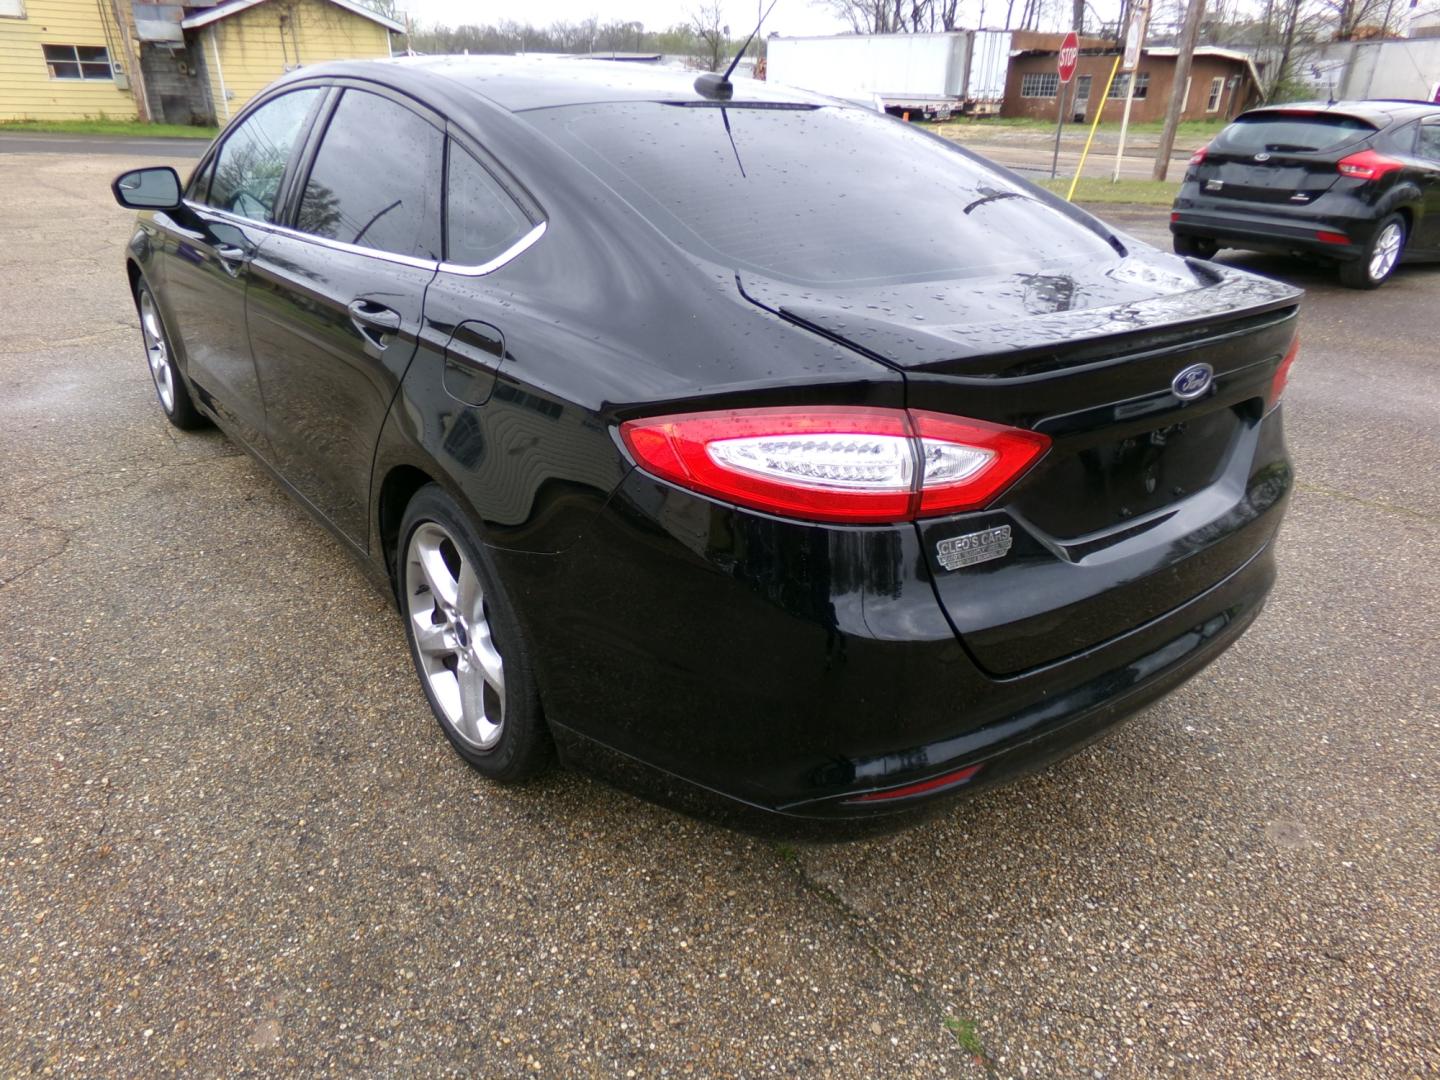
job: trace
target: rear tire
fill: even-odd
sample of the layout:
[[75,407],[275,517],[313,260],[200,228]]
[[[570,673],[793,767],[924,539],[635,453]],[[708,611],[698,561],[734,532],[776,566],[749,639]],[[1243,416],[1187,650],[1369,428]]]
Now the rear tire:
[[183,430],[194,430],[208,426],[209,422],[195,407],[186,382],[177,365],[158,304],[148,284],[142,279],[136,283],[135,298],[147,361],[158,402],[167,418],[174,426]]
[[1173,251],[1178,255],[1203,259],[1213,258],[1219,249],[1218,243],[1212,239],[1185,234],[1174,234],[1172,240]]
[[1404,220],[1399,214],[1393,214],[1381,221],[1359,259],[1342,263],[1338,267],[1339,279],[1344,286],[1357,289],[1376,289],[1390,278],[1402,258],[1407,237]]
[[396,582],[411,655],[425,695],[444,733],[459,756],[483,775],[498,782],[518,782],[542,772],[554,758],[553,743],[541,712],[538,688],[531,667],[527,644],[492,564],[462,508],[437,484],[428,484],[415,494],[403,515],[396,564]]

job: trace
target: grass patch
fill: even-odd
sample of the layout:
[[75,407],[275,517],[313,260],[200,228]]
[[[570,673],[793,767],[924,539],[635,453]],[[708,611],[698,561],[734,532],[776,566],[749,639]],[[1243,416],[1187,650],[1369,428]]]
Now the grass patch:
[[101,117],[62,121],[24,120],[0,122],[0,133],[13,132],[136,137],[165,137],[211,139],[218,133],[219,128],[185,125],[144,123],[137,121]]
[[[1073,201],[1079,203],[1119,203],[1169,207],[1173,202],[1180,182],[1124,179],[1112,183],[1109,179],[1097,177],[1082,177],[1076,187]],[[1069,189],[1070,177],[1061,177],[1054,180],[1042,179],[1035,181],[1041,186],[1063,197]]]
[[[954,119],[936,124],[941,135],[953,130],[955,135],[973,135],[983,133],[986,128],[1035,131],[1054,133],[1056,123],[1053,117],[1049,119],[1015,118],[968,119]],[[1189,140],[1204,141],[1214,136],[1226,125],[1227,121],[1217,119],[1183,121],[1177,126],[1176,145],[1180,145]],[[1159,135],[1163,129],[1163,121],[1132,122],[1129,127],[1129,134]],[[1107,121],[1098,126],[1097,136],[1108,135],[1118,137],[1121,126],[1119,122]],[[1066,122],[1065,129],[1066,133],[1088,132],[1089,125]]]
[[968,1019],[946,1016],[943,1021],[943,1025],[952,1035],[962,1049],[974,1057],[983,1061],[986,1057],[985,1051],[974,1022]]

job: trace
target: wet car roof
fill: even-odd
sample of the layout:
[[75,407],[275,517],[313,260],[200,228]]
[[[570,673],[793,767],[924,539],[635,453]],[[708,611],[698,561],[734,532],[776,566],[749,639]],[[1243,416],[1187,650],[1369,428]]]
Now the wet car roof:
[[[630,62],[573,59],[565,56],[539,57],[454,56],[408,57],[378,63],[395,65],[416,73],[437,76],[464,86],[510,111],[615,101],[710,101],[694,89],[697,72]],[[835,104],[832,100],[806,92],[755,80],[735,78],[733,104],[780,103]]]

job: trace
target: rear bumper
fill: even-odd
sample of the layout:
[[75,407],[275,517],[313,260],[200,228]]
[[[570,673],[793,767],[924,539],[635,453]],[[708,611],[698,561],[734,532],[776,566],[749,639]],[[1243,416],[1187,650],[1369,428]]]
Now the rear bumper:
[[[796,832],[895,827],[955,795],[1001,782],[1079,749],[1195,673],[1238,637],[1259,611],[1275,576],[1271,542],[1283,514],[1290,484],[1276,416],[1245,501],[1244,550],[1196,589],[1163,577],[1154,586],[1172,597],[1097,645],[1013,675],[991,675],[976,663],[939,603],[919,530],[910,526],[849,528],[801,525],[723,506],[632,471],[582,540],[561,556],[531,556],[495,551],[531,640],[547,718],[566,761],[661,802],[745,827]],[[938,780],[942,783],[880,802],[863,798]],[[1218,538],[1197,529],[1188,562]],[[973,768],[962,780],[942,778]]]
[[[1260,613],[1276,574],[1270,545],[1207,593],[1153,624],[1133,631],[1131,646],[1146,649],[1119,667],[1104,670],[1054,697],[1046,696],[999,722],[928,743],[844,762],[829,760],[820,767],[850,774],[849,793],[777,804],[757,802],[724,788],[665,769],[564,725],[551,724],[563,757],[570,765],[601,776],[653,801],[756,833],[828,840],[888,831],[914,824],[949,804],[954,797],[993,787],[1060,761],[1095,742],[1203,669],[1241,636]],[[966,780],[884,803],[855,803],[853,798],[868,783],[884,780],[893,786],[896,777],[941,777],[970,773]]]
[[[1222,246],[1246,250],[1285,253],[1302,252],[1339,260],[1360,259],[1371,238],[1376,223],[1368,219],[1317,213],[1305,216],[1257,207],[1244,203],[1228,206],[1215,199],[1185,198],[1183,194],[1172,210],[1170,229],[1172,233],[1215,240]],[[1342,243],[1319,239],[1320,232],[1346,236],[1348,242]]]

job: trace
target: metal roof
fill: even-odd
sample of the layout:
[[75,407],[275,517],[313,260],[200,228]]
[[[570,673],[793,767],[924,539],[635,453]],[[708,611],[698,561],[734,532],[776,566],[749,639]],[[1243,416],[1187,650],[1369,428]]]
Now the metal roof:
[[[185,29],[198,29],[262,4],[268,0],[228,0],[230,1],[189,16],[182,20],[180,25]],[[386,17],[353,0],[328,0],[326,1],[376,23],[395,33],[403,33],[406,29],[401,23]]]

